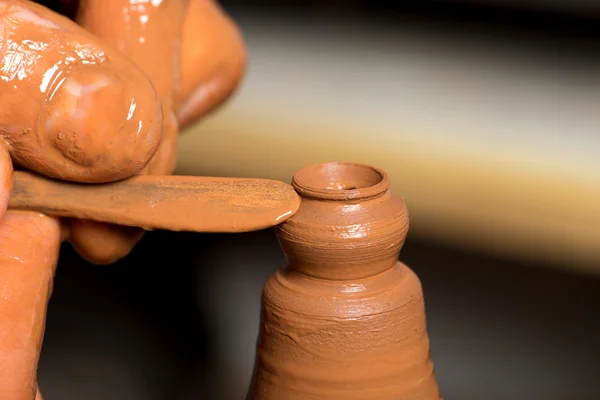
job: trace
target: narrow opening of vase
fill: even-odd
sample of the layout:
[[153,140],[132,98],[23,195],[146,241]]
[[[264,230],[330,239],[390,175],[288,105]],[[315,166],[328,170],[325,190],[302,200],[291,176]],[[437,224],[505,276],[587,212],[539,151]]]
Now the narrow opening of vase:
[[305,168],[300,171],[294,176],[293,183],[296,190],[303,196],[324,199],[337,200],[366,198],[380,195],[386,192],[389,187],[389,182],[386,174],[382,171],[376,168],[360,164],[332,162],[330,163],[317,164]]

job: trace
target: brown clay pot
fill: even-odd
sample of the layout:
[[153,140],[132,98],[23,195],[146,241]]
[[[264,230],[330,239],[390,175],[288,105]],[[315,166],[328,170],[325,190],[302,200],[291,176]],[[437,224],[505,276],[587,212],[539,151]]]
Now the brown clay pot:
[[260,327],[255,368],[247,400],[439,400],[440,396],[431,361],[421,284],[415,274],[397,259],[408,230],[408,216],[404,201],[389,192],[389,180],[384,172],[368,166],[344,163],[327,163],[308,167],[295,174],[292,184],[303,200],[299,210],[291,219],[275,228],[288,262],[268,279],[264,287]]

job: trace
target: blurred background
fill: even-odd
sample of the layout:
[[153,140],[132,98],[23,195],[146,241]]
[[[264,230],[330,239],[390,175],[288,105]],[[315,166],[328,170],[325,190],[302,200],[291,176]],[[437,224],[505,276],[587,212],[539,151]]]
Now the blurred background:
[[[249,47],[250,64],[246,80],[232,102],[185,133],[181,140],[178,174],[263,177],[289,181],[294,172],[313,162],[350,161],[373,164],[389,172],[394,192],[404,197],[411,213],[411,231],[401,257],[423,280],[433,357],[443,394],[447,400],[589,400],[600,399],[600,328],[597,322],[600,303],[600,80],[600,3],[589,0],[508,0],[395,2],[356,0],[285,1],[231,0],[221,2],[242,27]],[[150,232],[130,256],[112,267],[86,265],[68,246],[63,250],[50,307],[39,380],[46,400],[94,399],[190,399],[231,400],[244,398],[253,366],[262,284],[284,259],[271,230],[239,235],[220,235]]]

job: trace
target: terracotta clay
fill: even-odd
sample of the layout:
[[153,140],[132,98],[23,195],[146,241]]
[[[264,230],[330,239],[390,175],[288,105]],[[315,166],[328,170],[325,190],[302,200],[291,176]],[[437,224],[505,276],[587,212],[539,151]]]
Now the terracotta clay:
[[157,94],[143,72],[125,57],[103,44],[95,37],[71,21],[35,4],[10,0],[0,0],[0,51],[3,61],[0,71],[0,133],[14,161],[25,167],[55,178],[88,182],[101,182],[117,180],[138,173],[154,155],[160,142],[162,115]]
[[[144,70],[156,88],[162,101],[164,120],[163,138],[159,150],[142,173],[163,175],[172,173],[175,167],[175,153],[178,130],[177,114],[187,124],[217,105],[233,91],[241,77],[245,63],[245,55],[242,42],[236,27],[212,0],[110,0],[81,0],[76,20],[84,27],[112,45],[125,54]],[[131,230],[92,221],[73,220],[70,225],[70,241],[80,254],[89,261],[100,264],[110,263],[125,255],[142,236],[142,231]],[[99,246],[99,239],[103,245]]]
[[162,229],[177,231],[216,232],[244,232],[269,228],[285,221],[298,210],[300,199],[291,186],[278,181],[262,179],[179,176],[138,176],[114,183],[87,185],[50,180],[32,173],[16,171],[14,175],[12,195],[8,205],[9,209],[33,210],[53,216],[78,218],[143,228],[147,230]]
[[114,47],[143,69],[158,93],[161,100],[164,118],[162,142],[153,160],[148,164],[146,173],[164,175],[172,173],[175,167],[175,156],[178,131],[178,123],[175,112],[179,109],[181,83],[180,72],[182,23],[185,9],[186,1],[176,0],[143,0],[139,1],[121,0],[102,1],[94,0],[81,0],[77,20],[80,25]]
[[423,297],[419,280],[409,268],[397,260],[408,230],[408,216],[403,200],[390,194],[388,178],[384,172],[367,166],[342,163],[328,163],[309,167],[295,174],[293,185],[302,198],[301,207],[293,217],[275,229],[288,262],[268,279],[264,289],[256,365],[247,400],[439,400],[440,396],[431,360]]
[[[47,306],[60,246],[60,226],[57,220],[38,213],[15,211],[9,211],[3,218],[0,227],[1,246],[10,246],[10,250],[0,252],[0,316],[2,316],[0,334],[0,399],[29,400],[36,396],[37,386],[36,378],[37,372],[37,363],[43,338]],[[37,245],[36,237],[44,239]]]
[[178,127],[177,114],[183,125],[187,125],[217,106],[232,93],[240,81],[246,66],[246,54],[240,33],[236,25],[214,0],[113,0],[109,2],[102,0],[81,0],[77,20],[81,25],[125,54],[145,71],[160,95],[165,117],[163,143],[154,160],[149,164],[147,172],[151,174],[167,174],[175,169],[175,149]]
[[[186,1],[174,0],[81,0],[76,18],[77,23],[114,47],[143,69],[157,91],[161,101],[164,120],[161,142],[155,156],[140,173],[164,175],[173,173],[175,165],[178,124],[175,113],[179,106],[180,96],[180,49],[182,22],[184,15]],[[108,264],[126,255],[142,237],[143,230],[128,229],[95,221],[73,220],[70,224],[69,240],[82,257],[95,264]]]
[[189,0],[183,25],[182,48],[182,98],[183,102],[178,115],[181,127],[185,127],[222,103],[237,87],[245,71],[247,56],[242,37],[236,24],[228,17],[215,0]]
[[[11,158],[21,166],[55,178],[92,183],[116,181],[139,173],[153,159],[152,167],[172,169],[174,144],[166,147],[161,139],[163,113],[159,96],[145,73],[126,57],[71,21],[29,1],[0,0],[0,179],[0,204],[5,205],[9,202],[13,176]],[[62,235],[59,220],[36,212],[9,210],[0,219],[0,317],[0,399],[23,400],[41,400],[36,381],[37,364],[44,331],[46,311]],[[111,261],[126,253],[137,233],[128,228],[99,225],[87,231],[89,241]],[[153,51],[166,51],[170,56],[158,55],[158,65],[178,63],[181,55],[164,40],[153,46]],[[173,87],[173,104],[167,117],[176,116],[177,106],[178,66],[173,66],[174,80],[168,83]],[[168,10],[159,17],[167,17],[169,28],[176,29],[181,25]],[[167,3],[163,0],[129,1],[130,5],[145,3]],[[112,29],[119,22],[108,19],[103,22]],[[112,5],[112,1],[98,0],[103,6]],[[18,172],[15,176],[17,189],[20,181]],[[161,151],[154,157],[161,143]]]

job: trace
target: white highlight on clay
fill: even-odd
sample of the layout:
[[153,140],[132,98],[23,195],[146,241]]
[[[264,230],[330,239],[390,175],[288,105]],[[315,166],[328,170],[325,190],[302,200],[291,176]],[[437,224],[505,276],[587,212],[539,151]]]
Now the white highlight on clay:
[[139,120],[138,125],[138,129],[136,135],[136,137],[139,136],[140,133],[142,129],[143,125],[143,124],[142,120]]
[[292,212],[293,211],[289,211],[281,215],[276,218],[276,221],[278,221],[283,218],[291,214]]
[[135,102],[135,99],[132,99],[130,105],[129,112],[128,110],[127,120],[129,121],[132,117],[137,106]]
[[156,7],[160,6],[163,2],[163,0],[129,0],[129,4],[133,6],[149,4],[149,2],[152,6]]
[[112,83],[108,79],[102,76],[98,76],[97,80],[90,84],[82,84],[76,79],[67,79],[65,86],[66,90],[67,90],[76,97],[80,97],[80,96],[99,89],[107,87]]
[[340,232],[340,236],[344,239],[361,239],[367,237],[369,233],[370,229],[369,224],[363,223],[351,225],[346,226],[346,232]]
[[55,65],[48,69],[43,75],[42,82],[40,85],[40,91],[45,94],[47,90],[50,83],[59,67],[59,64],[55,64]]
[[20,263],[21,264],[25,263],[24,262],[22,259],[16,256],[10,256],[8,257]]
[[365,291],[366,289],[365,285],[361,284],[344,284],[342,291],[348,293],[353,293]]
[[65,117],[65,112],[69,114],[70,118],[77,119],[83,119],[88,117],[88,113],[94,111],[87,108],[79,106],[79,99],[86,94],[108,86],[112,83],[107,77],[99,76],[92,84],[83,84],[75,78],[69,77],[63,78],[54,91],[50,99],[51,101],[60,86],[71,95],[62,99],[60,107],[53,108],[46,121],[46,129],[51,130],[57,120]]

